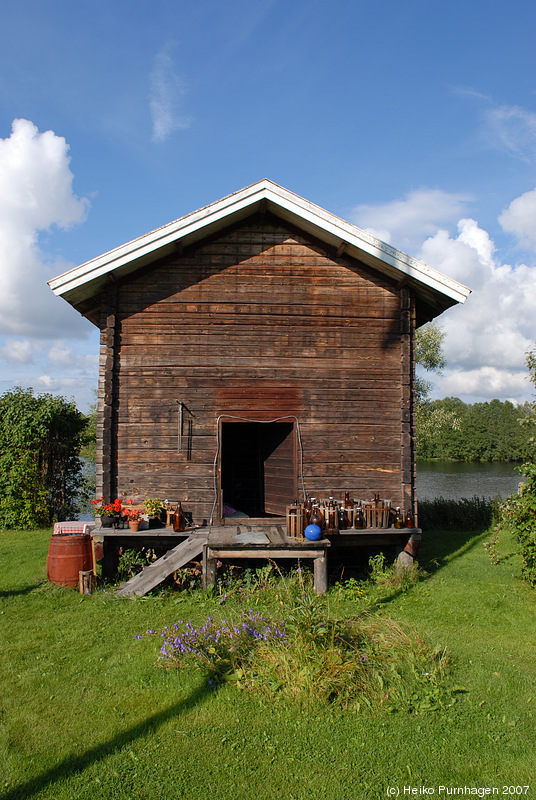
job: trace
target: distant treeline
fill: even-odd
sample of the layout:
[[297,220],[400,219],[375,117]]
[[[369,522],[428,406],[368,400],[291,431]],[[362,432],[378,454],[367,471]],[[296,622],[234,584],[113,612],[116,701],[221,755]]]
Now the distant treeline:
[[467,404],[457,398],[450,397],[440,400],[421,402],[417,409],[416,442],[418,458],[489,462],[498,461],[502,462],[523,461],[529,459],[534,446],[528,442],[533,431],[522,422],[534,415],[533,405],[529,403],[519,406],[507,401],[494,400],[485,403]]

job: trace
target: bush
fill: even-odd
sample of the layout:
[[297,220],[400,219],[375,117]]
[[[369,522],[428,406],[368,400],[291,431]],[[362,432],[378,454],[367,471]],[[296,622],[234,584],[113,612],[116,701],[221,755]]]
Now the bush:
[[494,534],[488,548],[492,561],[497,562],[496,548],[499,532],[506,528],[510,529],[519,545],[522,562],[522,575],[532,586],[536,586],[536,464],[524,464],[520,471],[527,476],[527,480],[523,483],[520,493],[511,495],[501,504],[499,521],[495,528]]
[[81,463],[78,457],[83,432],[87,421],[73,403],[63,398],[46,394],[34,396],[32,389],[16,388],[0,396],[0,527],[30,529],[49,525],[56,520],[72,518],[76,511],[76,499],[81,479]]
[[[527,478],[518,494],[510,495],[500,507],[499,521],[495,528],[491,541],[486,545],[491,559],[494,563],[498,563],[496,547],[500,530],[506,528],[510,529],[517,541],[522,559],[522,575],[532,586],[536,586],[536,412],[536,404],[531,404],[533,413],[526,416],[522,423],[529,433],[530,457],[518,470]],[[536,347],[527,353],[526,363],[529,370],[531,382],[536,386]]]

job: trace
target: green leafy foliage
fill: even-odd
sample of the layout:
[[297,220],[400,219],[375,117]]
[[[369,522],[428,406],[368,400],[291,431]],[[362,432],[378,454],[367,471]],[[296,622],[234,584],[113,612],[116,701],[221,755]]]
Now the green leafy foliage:
[[[529,450],[528,459],[519,469],[527,478],[518,494],[510,495],[500,507],[500,517],[488,547],[488,552],[492,561],[497,564],[497,543],[500,530],[508,529],[511,531],[518,543],[522,560],[522,572],[524,577],[532,586],[536,586],[536,465],[535,461],[536,433],[536,420],[535,405],[530,403],[532,412],[526,415],[522,422],[524,432],[529,434],[528,443]],[[531,382],[536,386],[536,350],[534,349],[527,354],[526,363],[529,370]]]
[[92,508],[91,501],[95,497],[96,487],[96,442],[97,420],[97,401],[95,400],[90,406],[88,415],[86,417],[86,426],[83,432],[81,443],[80,456],[82,464],[82,480],[78,495],[78,503],[81,511],[85,513],[92,513]]
[[35,396],[32,389],[15,388],[0,396],[0,527],[29,529],[51,524],[54,520],[71,518],[76,510],[76,498],[81,479],[81,465],[78,457],[82,435],[86,425],[86,420],[73,403],[63,398],[46,394]]
[[[466,404],[458,398],[450,397],[440,400],[428,400],[433,385],[421,376],[417,376],[415,383],[416,405],[416,450],[418,458],[489,462],[521,461],[527,458],[529,449],[526,430],[520,424],[534,419],[535,414],[533,405],[527,402],[522,406],[514,406],[510,401],[502,402],[496,399],[488,403]],[[442,348],[445,335],[442,329],[432,322],[416,330],[415,345],[415,363],[426,371],[441,374],[446,364]],[[529,353],[527,363],[533,374],[536,369],[536,353]]]
[[[417,329],[415,340],[415,359],[416,363],[428,372],[433,372],[440,374],[446,365],[446,361],[443,352],[442,347],[445,336],[444,331],[433,322],[425,325]],[[417,403],[423,402],[428,396],[432,388],[431,382],[419,376],[416,379],[416,389]]]
[[94,464],[96,463],[96,446],[97,424],[97,403],[96,400],[89,406],[89,412],[86,418],[86,423],[81,440],[80,456],[90,462]]
[[153,550],[149,548],[128,548],[121,551],[119,558],[117,570],[117,578],[121,581],[126,581],[141,571],[147,566],[151,564],[156,557]]
[[529,455],[531,448],[526,428],[520,423],[534,419],[534,410],[529,403],[517,407],[509,401],[503,402],[495,399],[490,402],[472,404],[466,404],[458,398],[451,397],[440,400],[426,401],[417,405],[416,416],[416,441],[418,458],[489,462],[504,462],[521,461]]
[[527,480],[523,484],[520,493],[511,495],[500,505],[500,519],[496,526],[490,542],[487,547],[492,562],[497,563],[497,545],[499,532],[505,529],[510,529],[518,544],[522,560],[522,573],[524,577],[532,586],[536,587],[536,465],[527,463],[520,468],[521,472],[527,476]]

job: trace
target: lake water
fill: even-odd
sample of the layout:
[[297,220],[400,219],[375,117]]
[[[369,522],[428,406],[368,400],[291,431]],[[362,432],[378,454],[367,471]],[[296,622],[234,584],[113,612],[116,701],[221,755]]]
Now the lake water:
[[464,498],[480,497],[493,498],[499,496],[503,498],[518,490],[519,483],[525,478],[516,469],[515,464],[495,463],[435,462],[417,461],[417,500],[432,500],[437,497],[453,500]]

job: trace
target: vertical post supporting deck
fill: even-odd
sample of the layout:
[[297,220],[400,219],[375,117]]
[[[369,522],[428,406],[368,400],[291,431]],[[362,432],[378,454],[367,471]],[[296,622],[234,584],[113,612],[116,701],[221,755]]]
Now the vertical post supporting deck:
[[327,564],[327,555],[325,551],[313,559],[314,575],[314,588],[315,594],[320,595],[325,593],[328,587]]
[[211,586],[215,587],[216,581],[217,560],[213,557],[211,553],[209,555],[209,548],[206,543],[203,547],[203,562],[202,567],[203,589],[205,591]]
[[409,538],[404,548],[401,548],[398,552],[396,562],[398,570],[411,570],[418,555],[420,547],[421,537],[421,532],[417,533],[412,533]]

